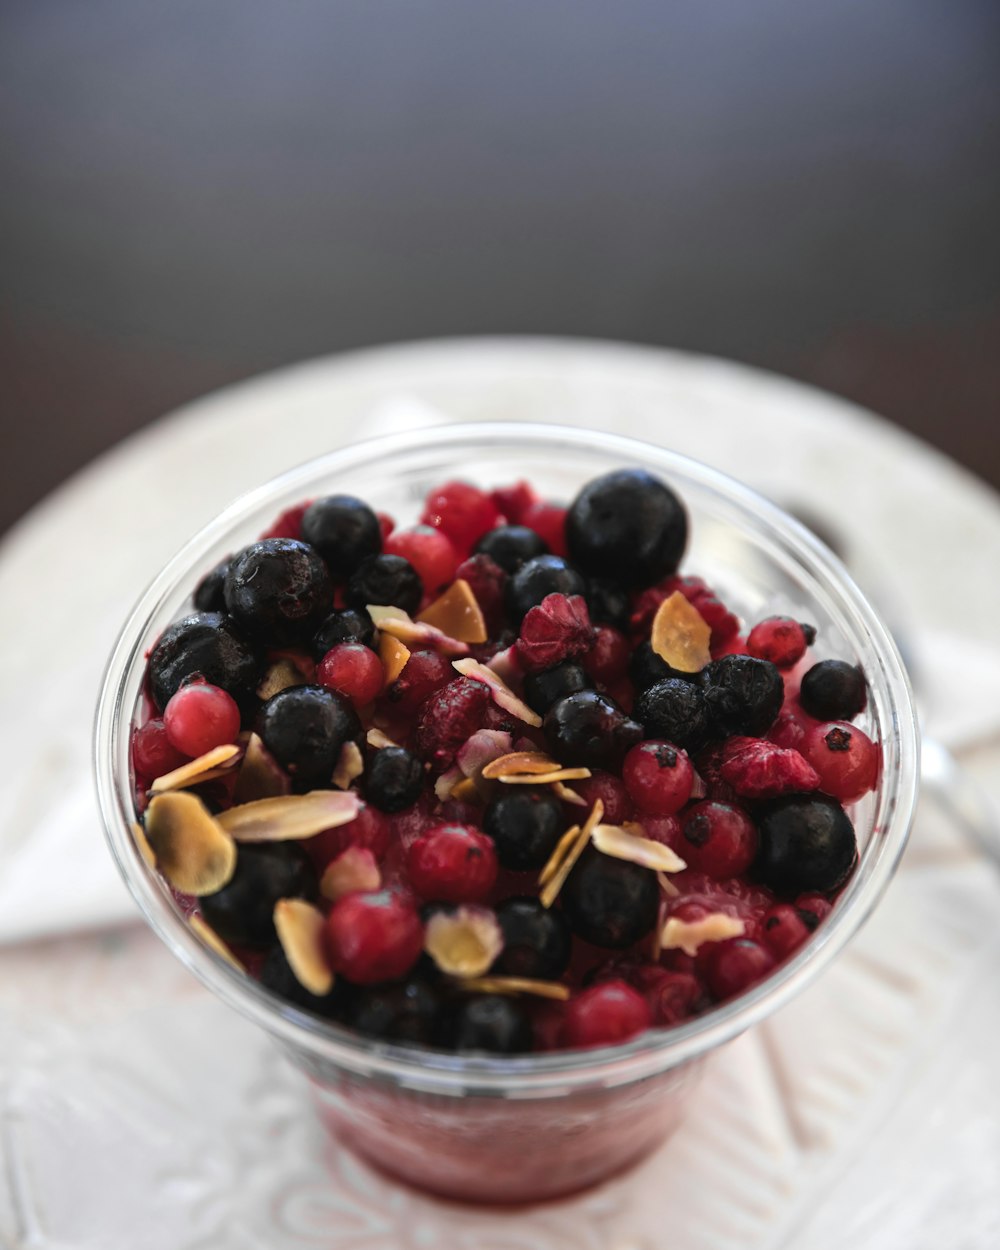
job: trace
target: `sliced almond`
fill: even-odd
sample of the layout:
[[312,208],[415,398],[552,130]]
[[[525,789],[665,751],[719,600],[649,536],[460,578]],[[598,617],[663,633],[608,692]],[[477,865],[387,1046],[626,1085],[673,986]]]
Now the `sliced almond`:
[[268,667],[256,690],[256,694],[261,700],[266,700],[288,688],[305,684],[306,680],[305,676],[295,664],[287,656],[277,660]]
[[320,891],[323,897],[335,902],[349,893],[377,891],[381,886],[382,881],[380,869],[373,853],[367,848],[353,846],[346,849],[326,866],[320,882]]
[[458,766],[453,766],[437,778],[434,785],[435,797],[442,802],[447,801],[458,784],[466,780]]
[[499,977],[489,977],[469,978],[461,983],[461,988],[471,992],[494,993],[511,995],[526,994],[548,999],[566,1001],[571,996],[569,987],[561,983],[527,978]]
[[506,754],[495,759],[484,768],[482,774],[485,779],[499,778],[507,775],[532,774],[543,774],[558,770],[561,766],[541,751],[519,751]]
[[556,781],[551,783],[552,792],[562,801],[572,805],[586,807],[587,803],[585,798],[577,792],[566,786],[560,781]]
[[710,645],[711,629],[697,610],[680,591],[675,591],[661,603],[653,619],[650,640],[653,651],[671,667],[682,672],[700,672],[711,660]]
[[353,780],[362,775],[364,770],[364,761],[361,751],[355,742],[349,741],[343,745],[332,779],[334,785],[343,790],[347,789]]
[[399,677],[410,657],[411,653],[404,643],[389,633],[381,632],[379,640],[379,657],[383,666],[385,685],[389,685]]
[[453,661],[453,667],[462,675],[487,685],[496,704],[516,718],[536,728],[541,726],[542,718],[517,697],[514,693],[498,675],[484,665],[470,657]]
[[407,613],[393,606],[381,605],[367,605],[367,611],[380,633],[387,633],[411,647],[418,646],[436,650],[446,656],[467,656],[470,650],[467,644],[446,634],[431,624],[413,621]]
[[[650,958],[652,963],[658,964],[662,953],[662,933],[665,922],[667,901],[665,898],[661,898],[658,905],[656,922],[650,938]],[[658,879],[664,875],[657,873]]]
[[141,856],[148,867],[155,872],[156,866],[156,857],[149,843],[142,825],[138,822],[134,822],[131,826],[134,840]]
[[539,885],[544,886],[550,881],[560,867],[579,836],[581,828],[579,824],[575,824],[564,832],[549,858],[539,874]]
[[535,785],[552,784],[589,778],[591,774],[589,769],[581,767],[558,769],[547,773],[537,774],[506,775],[499,778],[500,784],[513,785]]
[[593,829],[600,823],[604,810],[603,800],[597,799],[574,841],[570,846],[562,862],[542,889],[539,898],[544,908],[550,908],[557,897],[574,866],[589,843]]
[[355,791],[316,790],[302,795],[291,795],[264,799],[231,808],[219,814],[217,821],[237,842],[251,843],[303,839],[311,837],[325,830],[347,824],[358,815],[360,800]]
[[184,791],[170,791],[152,797],[145,814],[146,837],[156,859],[156,866],[176,889],[183,893],[198,896],[214,893],[224,887],[232,877],[236,867],[237,849],[232,836],[208,810],[199,798]]
[[234,744],[226,744],[214,748],[202,755],[157,778],[150,787],[150,793],[157,794],[187,788],[225,775],[235,766],[243,752],[241,747]]
[[274,926],[281,946],[292,972],[301,985],[314,996],[327,995],[333,987],[334,977],[327,961],[322,942],[324,916],[316,907],[302,899],[282,899],[276,903],[273,913]]
[[189,919],[189,924],[191,928],[201,939],[204,943],[224,960],[239,971],[245,973],[247,969],[236,957],[220,936],[198,914],[192,914]]
[[375,749],[382,749],[388,747],[395,747],[399,745],[380,729],[376,727],[368,729],[366,736],[367,744]]
[[632,834],[620,826],[601,824],[592,829],[591,840],[597,850],[612,857],[635,863],[658,872],[676,872],[684,869],[687,865],[671,848],[654,840]]
[[482,612],[468,582],[459,578],[436,600],[417,616],[417,622],[433,626],[449,637],[464,643],[479,644],[488,641],[488,632]]
[[250,733],[237,777],[233,798],[235,804],[240,805],[265,798],[287,795],[291,789],[291,780],[264,745],[257,733]]
[[464,778],[453,786],[450,797],[463,802],[475,802],[479,797],[479,791],[474,780],[470,778]]
[[432,916],[426,925],[424,948],[439,969],[445,974],[460,977],[477,977],[487,972],[503,948],[502,931],[494,913],[482,908],[460,907],[452,914],[440,912]]
[[661,889],[668,898],[675,898],[680,896],[681,892],[677,885],[662,871],[658,871],[656,875]]
[[702,944],[717,942],[744,935],[745,927],[742,920],[722,913],[711,913],[699,920],[688,922],[675,917],[668,919],[661,932],[661,950],[681,949],[686,955],[694,957]]

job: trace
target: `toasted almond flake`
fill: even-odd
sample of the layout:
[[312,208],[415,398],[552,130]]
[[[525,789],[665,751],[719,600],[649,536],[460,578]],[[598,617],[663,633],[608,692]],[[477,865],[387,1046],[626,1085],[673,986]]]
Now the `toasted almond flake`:
[[437,778],[434,785],[435,797],[442,802],[447,801],[456,787],[462,782],[466,780],[458,766],[453,766]]
[[149,843],[142,825],[138,822],[133,822],[131,826],[134,840],[141,856],[148,867],[155,872],[156,866],[156,860],[155,855]]
[[183,893],[198,896],[216,892],[229,882],[236,868],[237,848],[231,834],[212,816],[199,798],[184,791],[169,791],[152,797],[145,814],[146,837],[155,857],[157,867],[174,887]]
[[539,877],[539,886],[544,886],[555,875],[580,833],[580,824],[574,824],[564,832],[546,863],[541,870]]
[[447,656],[467,656],[470,651],[467,644],[446,634],[441,630],[430,624],[413,621],[408,614],[397,608],[385,605],[367,605],[367,611],[381,634],[388,634],[408,645],[434,649]]
[[550,908],[557,897],[574,866],[589,843],[593,829],[600,823],[604,810],[603,801],[598,798],[561,864],[542,890],[539,897],[544,908]]
[[388,747],[395,747],[399,745],[379,728],[373,727],[367,731],[366,738],[367,744],[375,749],[382,749]]
[[437,913],[428,921],[425,932],[424,948],[444,974],[460,977],[477,977],[486,973],[503,948],[502,931],[494,913],[483,908],[461,907],[451,914]]
[[721,941],[743,935],[745,928],[743,920],[721,913],[712,913],[697,921],[687,922],[675,917],[668,919],[662,930],[661,939],[661,948],[666,950],[679,949],[689,956],[694,957],[702,944]]
[[551,789],[559,799],[572,805],[586,807],[587,803],[585,798],[559,781],[551,782]]
[[242,805],[256,800],[288,794],[291,789],[290,779],[264,745],[257,733],[251,733],[247,742],[244,755],[237,777],[233,798],[235,804]]
[[353,780],[362,775],[364,768],[364,760],[360,750],[356,743],[348,740],[343,746],[332,779],[334,785],[343,790],[347,789]]
[[514,693],[496,673],[470,657],[453,661],[453,667],[462,675],[481,682],[489,687],[494,701],[500,707],[525,723],[537,728],[542,725],[542,718],[517,697]]
[[385,687],[389,685],[399,677],[410,657],[411,652],[404,643],[387,632],[382,632],[379,639],[379,657],[383,667]]
[[303,899],[280,899],[274,907],[273,918],[277,936],[289,965],[298,982],[313,995],[320,996],[328,994],[333,987],[334,977],[326,959],[322,941],[324,917],[318,909]]
[[335,902],[349,893],[375,891],[381,887],[381,873],[373,853],[367,848],[353,846],[346,849],[326,866],[320,882],[320,891],[323,897]]
[[150,793],[157,794],[174,790],[183,789],[226,774],[237,762],[243,752],[240,746],[233,744],[226,744],[214,748],[202,755],[157,778],[150,787]]
[[268,667],[256,690],[257,696],[265,701],[284,690],[291,687],[305,684],[306,678],[299,668],[286,656],[277,660]]
[[573,768],[557,769],[548,773],[540,774],[505,775],[498,779],[502,784],[513,785],[535,785],[552,784],[567,781],[582,780],[591,776],[590,770],[586,768]]
[[659,884],[664,894],[670,898],[675,898],[680,896],[681,892],[679,888],[674,884],[664,872],[658,871],[656,875]]
[[655,871],[666,872],[676,872],[685,869],[686,863],[669,847],[656,841],[633,834],[622,827],[608,824],[599,824],[592,830],[591,841],[597,850],[612,857],[635,863]]
[[525,994],[553,1000],[567,1001],[570,997],[570,988],[558,982],[546,981],[515,977],[479,977],[466,979],[461,984],[462,989],[473,992],[506,994],[510,995]]
[[360,802],[358,794],[352,791],[319,790],[300,795],[290,795],[264,799],[233,807],[219,814],[217,821],[236,841],[245,843],[294,840],[312,837],[324,830],[347,824],[357,816]]
[[503,755],[495,759],[484,768],[482,774],[485,779],[499,778],[506,775],[529,774],[527,773],[543,774],[558,770],[560,765],[542,752],[536,751],[518,751]]
[[653,651],[671,667],[682,672],[700,672],[711,660],[710,645],[711,629],[697,610],[680,591],[676,591],[661,603],[653,619],[650,641]]
[[447,636],[463,643],[479,644],[487,641],[488,633],[482,612],[468,582],[459,578],[436,600],[416,617],[418,623],[431,625]]
[[245,973],[247,969],[236,957],[219,935],[198,914],[192,914],[189,919],[190,928],[199,936],[204,943],[224,960],[239,971]]
[[[650,958],[652,963],[657,964],[662,953],[662,931],[665,923],[667,902],[666,898],[660,898],[657,912],[657,919],[650,937]],[[658,878],[663,875],[658,873]]]
[[475,802],[479,796],[479,792],[476,784],[474,780],[470,778],[464,778],[453,787],[450,798],[451,797],[459,801],[468,802]]

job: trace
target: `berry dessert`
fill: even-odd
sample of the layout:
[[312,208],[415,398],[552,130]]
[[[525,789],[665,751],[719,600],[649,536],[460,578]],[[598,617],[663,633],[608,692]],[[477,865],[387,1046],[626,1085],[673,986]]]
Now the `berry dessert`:
[[487,491],[453,480],[429,491],[416,524],[406,527],[349,494],[312,499],[283,513],[266,534],[203,574],[188,615],[168,627],[148,656],[144,697],[132,738],[137,843],[206,945],[287,1003],[366,1039],[461,1053],[513,1054],[613,1045],[678,1024],[746,991],[801,949],[830,911],[858,861],[850,807],[877,785],[881,748],[856,722],[867,705],[866,675],[842,659],[817,656],[814,626],[783,615],[744,621],[718,591],[681,567],[688,542],[688,510],[668,484],[640,469],[621,469],[591,480],[566,507],[542,499],[524,482]]

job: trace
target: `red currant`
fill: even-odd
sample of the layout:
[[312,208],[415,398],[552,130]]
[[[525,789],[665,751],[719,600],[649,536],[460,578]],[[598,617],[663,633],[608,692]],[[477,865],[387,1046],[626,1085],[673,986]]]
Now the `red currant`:
[[616,825],[621,825],[624,821],[632,819],[634,812],[632,801],[621,779],[611,773],[594,769],[590,778],[572,783],[572,787],[586,802],[589,809],[599,797],[604,805],[604,823]]
[[[788,957],[806,941],[815,925],[815,919],[807,913],[801,913],[793,906],[783,903],[774,905],[764,916],[761,933],[764,942],[776,959],[782,960]],[[808,916],[813,923],[809,923],[803,916]]]
[[424,701],[454,678],[455,672],[450,661],[438,653],[430,650],[413,651],[399,676],[387,689],[385,695],[386,701],[405,715],[414,715]]
[[684,815],[681,822],[681,838],[675,848],[691,869],[718,880],[733,877],[744,873],[750,868],[758,849],[758,835],[756,827],[744,810],[734,805],[714,800],[707,800],[693,805]]
[[750,632],[745,643],[748,655],[769,661],[781,669],[791,669],[804,655],[810,642],[815,639],[815,630],[788,617],[774,616],[759,622]]
[[649,740],[638,744],[629,751],[624,760],[622,777],[630,797],[643,812],[658,816],[673,815],[689,800],[693,784],[693,772],[689,759],[683,750],[666,741]]
[[879,768],[879,750],[865,733],[848,722],[818,723],[807,732],[800,750],[819,775],[819,787],[823,792],[844,802],[852,802],[871,790],[876,784]]
[[426,525],[420,525],[408,530],[395,530],[384,540],[383,553],[400,556],[408,560],[417,571],[423,584],[425,596],[433,598],[454,580],[460,557],[449,537],[442,530]]
[[357,707],[363,707],[374,700],[382,689],[385,674],[379,657],[369,647],[357,642],[338,643],[327,652],[317,667],[317,679],[320,684],[345,696]]
[[577,995],[567,1003],[563,1019],[562,1038],[565,1046],[577,1048],[611,1045],[626,1041],[652,1026],[652,1018],[649,1006],[643,995],[622,980],[611,980],[594,986]]
[[463,903],[483,902],[488,898],[496,881],[498,869],[495,847],[492,839],[474,828],[457,824],[444,824],[429,829],[413,842],[407,854],[407,869],[413,889],[425,900]]
[[532,530],[540,536],[548,547],[552,554],[565,557],[567,553],[565,534],[566,509],[543,501],[539,501],[530,505],[523,514],[519,523]]
[[187,756],[175,748],[170,742],[162,719],[152,719],[135,731],[132,742],[133,765],[137,774],[146,779],[155,779],[179,767],[187,762]]
[[357,816],[351,822],[322,832],[305,840],[301,844],[318,870],[322,869],[345,850],[352,847],[370,850],[377,861],[381,861],[388,851],[391,831],[389,818],[369,804],[361,802]]
[[434,490],[427,497],[421,523],[442,529],[461,554],[467,553],[482,535],[502,524],[504,519],[488,494],[465,482],[451,481]]
[[766,976],[775,966],[776,960],[769,950],[758,942],[743,938],[734,938],[715,944],[709,949],[705,960],[704,973],[709,989],[717,1000],[725,1000],[742,992]]
[[335,903],[327,918],[325,928],[326,947],[334,971],[356,984],[363,985],[398,979],[410,970],[421,954],[423,943],[423,927],[415,906],[400,895],[389,891],[380,891],[375,893],[351,893]]
[[241,719],[239,709],[233,697],[221,688],[202,682],[182,686],[167,703],[163,718],[167,738],[171,745],[186,756],[197,757],[219,746],[234,742],[240,730]]

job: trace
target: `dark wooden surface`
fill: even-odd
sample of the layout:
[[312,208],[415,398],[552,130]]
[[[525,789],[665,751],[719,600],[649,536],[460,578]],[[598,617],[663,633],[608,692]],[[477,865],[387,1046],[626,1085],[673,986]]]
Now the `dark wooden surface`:
[[1000,12],[996,0],[753,0],[712,0],[703,4],[618,0],[212,0],[3,0],[0,16],[0,530],[79,465],[141,424],[205,390],[299,358],[366,344],[437,335],[504,332],[591,335],[666,344],[727,355],[803,378],[870,405],[1000,483]]

